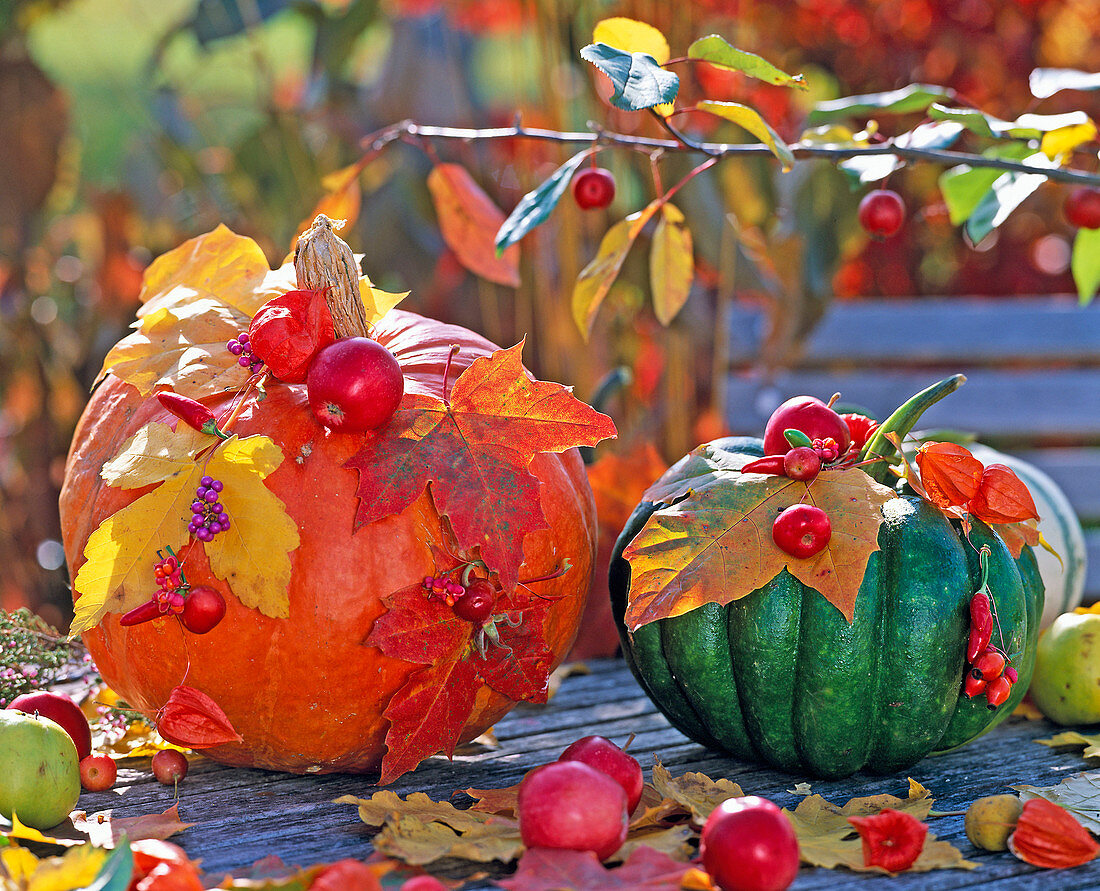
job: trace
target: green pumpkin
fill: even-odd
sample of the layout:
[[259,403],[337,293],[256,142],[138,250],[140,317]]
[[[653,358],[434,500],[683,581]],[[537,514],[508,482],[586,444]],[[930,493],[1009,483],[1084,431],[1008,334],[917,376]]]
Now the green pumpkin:
[[[956,524],[916,496],[900,496],[885,503],[877,550],[870,556],[851,623],[818,592],[801,584],[785,570],[763,587],[725,606],[709,603],[681,615],[643,625],[630,634],[624,625],[631,568],[621,554],[659,505],[644,501],[635,509],[615,545],[610,572],[611,600],[626,659],[641,685],[674,726],[699,743],[745,760],[760,761],[790,773],[839,778],[864,769],[881,774],[902,770],[931,753],[961,746],[989,730],[1013,710],[1026,691],[1033,669],[1044,591],[1030,547],[1016,561],[991,527],[974,520],[969,544]],[[962,693],[971,598],[982,582],[978,550],[983,544],[991,548],[988,580],[1008,654],[1019,675],[1007,702],[992,710],[983,694],[970,699]],[[719,459],[739,464],[763,454],[762,441],[740,437],[715,441],[706,448]],[[665,483],[677,480],[683,461],[661,477]]]

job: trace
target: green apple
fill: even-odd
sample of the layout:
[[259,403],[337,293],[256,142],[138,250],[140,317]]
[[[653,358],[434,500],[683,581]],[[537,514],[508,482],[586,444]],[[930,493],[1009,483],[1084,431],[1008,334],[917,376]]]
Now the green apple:
[[73,740],[60,725],[49,719],[12,710],[0,710],[0,814],[10,820],[14,812],[23,824],[39,830],[49,829],[64,821],[80,797],[80,780],[77,751]]
[[1059,616],[1041,636],[1038,644],[1035,668],[1029,691],[1034,703],[1047,718],[1062,725],[1092,724],[1100,721],[1100,614],[1065,613]]

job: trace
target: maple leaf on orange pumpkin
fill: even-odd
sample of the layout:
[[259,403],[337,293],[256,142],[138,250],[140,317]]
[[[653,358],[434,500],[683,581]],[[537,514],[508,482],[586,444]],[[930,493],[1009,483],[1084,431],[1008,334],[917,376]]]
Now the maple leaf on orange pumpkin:
[[[709,602],[726,605],[757,590],[786,569],[802,583],[817,590],[851,622],[857,594],[871,554],[878,549],[877,533],[883,519],[880,507],[896,495],[857,468],[823,472],[811,485],[781,477],[739,472],[752,456],[720,456],[720,461],[695,452],[681,468],[693,474],[673,488],[656,484],[648,492],[672,501],[655,511],[622,554],[631,566],[631,583],[624,623],[632,631],[649,622],[680,615]],[[776,547],[771,536],[771,524],[780,511],[801,501],[818,506],[829,515],[833,532],[828,546],[810,558],[795,558]]]
[[414,672],[394,695],[383,714],[390,723],[379,784],[386,784],[415,767],[426,758],[441,751],[452,757],[462,730],[471,715],[477,690],[484,683],[515,701],[546,702],[552,654],[544,641],[543,622],[548,602],[501,596],[494,607],[494,615],[509,617],[495,625],[496,640],[489,640],[483,655],[476,642],[480,627],[457,617],[452,607],[441,600],[429,599],[422,585],[411,585],[382,598],[388,610],[377,619],[364,643],[379,647],[387,656],[427,666]]
[[523,343],[477,359],[457,377],[446,400],[420,392],[407,393],[390,423],[368,439],[346,465],[361,471],[356,527],[405,510],[430,485],[435,507],[448,518],[459,547],[467,552],[479,547],[482,560],[499,575],[503,590],[512,590],[517,582],[524,535],[547,526],[540,500],[538,479],[527,469],[535,454],[566,451],[579,445],[593,445],[616,434],[612,420],[574,397],[569,389],[559,384],[534,380],[525,373],[520,360]]

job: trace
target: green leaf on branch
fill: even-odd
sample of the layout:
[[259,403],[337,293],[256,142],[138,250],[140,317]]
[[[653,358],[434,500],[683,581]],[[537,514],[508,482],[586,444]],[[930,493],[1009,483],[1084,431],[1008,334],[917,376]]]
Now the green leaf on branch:
[[719,35],[712,34],[693,41],[688,50],[688,58],[706,62],[713,65],[738,71],[752,77],[774,85],[794,87],[804,90],[808,88],[802,75],[789,75],[758,55],[738,49],[730,44]]
[[740,103],[705,100],[696,104],[696,109],[714,114],[739,125],[758,138],[782,162],[784,171],[788,171],[793,167],[794,161],[793,153],[789,147],[767,123],[757,111]]
[[[999,175],[966,220],[965,232],[975,245],[1006,221],[1014,210],[1048,179],[1045,173],[1025,173],[1010,171]],[[1038,168],[1052,168],[1059,166],[1041,151],[1024,158],[1025,162]]]
[[954,92],[948,88],[932,85],[912,84],[897,90],[881,93],[857,95],[817,103],[808,116],[808,124],[813,125],[851,116],[863,116],[879,113],[901,114],[926,111],[934,101],[954,98]]
[[1095,297],[1100,286],[1100,229],[1079,228],[1075,237],[1071,260],[1071,270],[1078,292],[1081,305],[1087,305]]
[[673,102],[678,94],[679,80],[677,75],[661,67],[655,58],[647,53],[625,51],[600,43],[585,46],[580,52],[581,57],[592,64],[610,78],[614,87],[614,93],[610,100],[615,107],[628,111],[638,111]]
[[[909,132],[900,135],[891,141],[893,145],[899,148],[939,149],[947,148],[956,140],[963,130],[961,125],[953,122],[934,122],[920,125]],[[906,164],[898,155],[884,154],[852,158],[841,162],[838,166],[846,173],[854,177],[859,183],[870,183],[879,181]]]
[[1088,72],[1072,69],[1050,68],[1037,68],[1032,71],[1029,77],[1029,86],[1033,96],[1040,99],[1048,98],[1063,90],[1100,90],[1100,72]]
[[[977,168],[966,165],[959,165],[945,171],[939,178],[939,186],[948,208],[950,220],[953,225],[962,225],[971,215],[1003,172],[994,168]],[[1033,149],[1022,142],[996,146],[982,153],[987,157],[1003,158],[1007,160],[1021,160],[1033,154]]]
[[1087,114],[1080,112],[1053,115],[1025,114],[1013,121],[1006,121],[975,109],[950,107],[934,102],[928,112],[929,117],[939,121],[954,121],[975,134],[989,138],[1039,139],[1048,133],[1068,127],[1088,126],[1091,122]]
[[525,194],[509,216],[501,225],[495,236],[495,246],[498,256],[511,245],[519,241],[530,231],[545,221],[567,188],[573,175],[591,151],[585,149],[573,156],[555,170],[553,174],[536,188]]

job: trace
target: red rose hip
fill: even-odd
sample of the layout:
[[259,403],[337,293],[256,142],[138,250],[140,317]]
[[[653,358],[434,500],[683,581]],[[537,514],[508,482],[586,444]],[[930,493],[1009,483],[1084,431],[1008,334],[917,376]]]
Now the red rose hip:
[[627,797],[621,785],[609,776],[581,762],[569,760],[553,762],[534,769],[522,780],[518,793],[518,811],[521,836],[525,846],[553,848],[595,852],[601,861],[608,858],[622,846],[628,831]]
[[700,855],[705,869],[721,891],[784,891],[793,881],[799,869],[799,850],[796,835],[788,819],[776,805],[765,799],[753,795],[726,800],[711,812],[702,830]]

